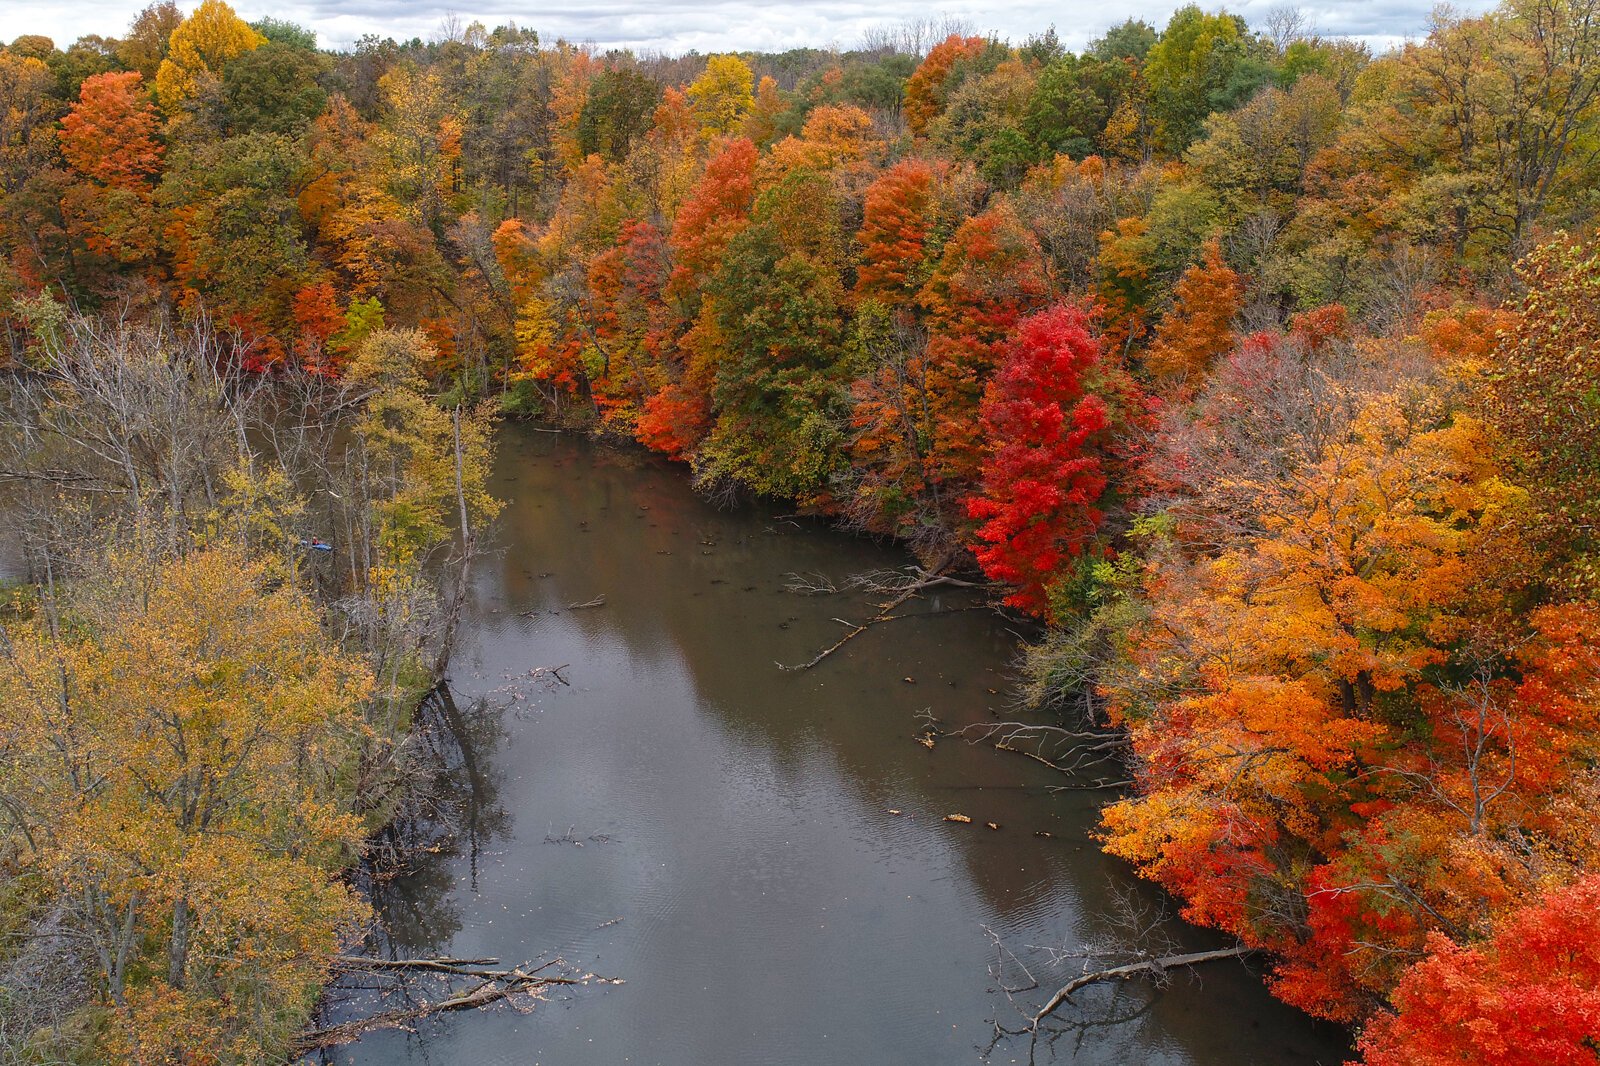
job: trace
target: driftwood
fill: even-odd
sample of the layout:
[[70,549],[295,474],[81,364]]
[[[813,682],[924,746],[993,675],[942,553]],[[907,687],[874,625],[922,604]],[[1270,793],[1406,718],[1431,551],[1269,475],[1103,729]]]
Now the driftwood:
[[[1080,778],[1109,765],[1119,765],[1127,753],[1128,741],[1125,733],[1087,723],[1085,728],[1075,729],[1066,726],[1016,721],[979,722],[953,730],[943,730],[931,719],[928,727],[939,736],[959,738],[971,744],[988,743],[996,750],[1019,754],[1070,777]],[[1112,776],[1099,772],[1089,779],[1050,787],[1054,791],[1114,789],[1130,785],[1124,771]]]
[[[948,561],[931,571],[917,568],[907,584],[899,584],[909,576],[898,572],[878,572],[859,576],[844,587],[861,587],[880,593],[897,592],[890,601],[876,605],[879,613],[865,622],[853,624],[841,619],[834,620],[851,627],[840,639],[805,663],[792,666],[776,663],[780,671],[795,672],[811,669],[871,627],[901,617],[915,617],[948,612],[927,612],[909,616],[895,615],[895,610],[925,590],[938,586],[977,588],[984,586],[945,575],[942,571],[949,565]],[[813,581],[793,574],[789,590],[806,595],[824,595],[836,593],[841,590],[823,577]]]
[[455,975],[478,976],[480,972],[475,968],[498,965],[499,958],[456,958],[448,957],[413,959],[385,959],[340,955],[333,958],[332,969],[334,973],[389,971],[425,971]]
[[569,668],[571,664],[562,664],[554,667],[536,667],[529,670],[528,677],[535,679],[539,679],[547,677],[552,678],[564,686],[570,687],[570,681],[560,672]]
[[587,601],[571,603],[567,605],[569,610],[575,610],[600,607],[605,605],[606,601],[606,596],[601,594]]
[[297,1055],[346,1043],[372,1032],[387,1029],[408,1029],[419,1021],[444,1013],[488,1007],[503,1002],[524,1010],[530,1009],[549,986],[583,985],[594,979],[604,983],[617,983],[589,974],[576,975],[568,971],[561,959],[553,959],[536,967],[520,966],[501,968],[496,958],[469,959],[455,958],[383,959],[353,956],[335,956],[331,970],[337,977],[357,973],[384,973],[445,978],[438,999],[419,999],[411,1005],[377,1012],[370,1015],[303,1033],[294,1044]]
[[880,613],[867,621],[856,625],[835,643],[804,664],[790,666],[780,663],[776,664],[780,670],[793,672],[811,669],[872,626],[892,619],[894,610],[916,595],[923,586],[919,585],[907,589],[891,602],[880,606]]
[[1074,993],[1090,985],[1111,981],[1124,981],[1140,976],[1163,977],[1168,970],[1221,960],[1243,958],[1253,953],[1253,949],[1240,945],[1229,948],[1151,958],[1082,974],[1061,987],[1032,1018],[1030,1027],[1036,1036],[1039,1024],[1070,1000]]

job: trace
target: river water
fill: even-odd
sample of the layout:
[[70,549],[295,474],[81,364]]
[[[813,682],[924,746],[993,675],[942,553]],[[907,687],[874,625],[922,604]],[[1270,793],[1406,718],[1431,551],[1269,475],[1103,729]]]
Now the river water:
[[[1090,835],[1103,793],[1050,791],[1060,775],[1019,755],[945,739],[930,750],[917,741],[924,710],[951,726],[1008,716],[1017,634],[957,592],[912,602],[906,612],[948,612],[895,620],[870,630],[809,672],[781,672],[774,663],[803,663],[872,611],[863,596],[800,597],[784,589],[789,573],[847,574],[908,564],[905,554],[760,507],[720,512],[691,494],[683,471],[651,458],[513,426],[503,434],[494,487],[506,502],[495,554],[479,564],[451,683],[470,731],[472,773],[459,778],[471,825],[376,895],[392,953],[524,960],[551,954],[622,983],[566,989],[527,1014],[504,1010],[445,1016],[412,1033],[377,1033],[326,1056],[341,1063],[720,1066],[982,1062],[997,1020],[1012,1025],[1082,962],[1051,966],[1047,948],[1075,949],[1122,936],[1118,914],[1161,905],[1161,896],[1097,850]],[[1274,1002],[1244,964],[1221,961],[1154,991],[1141,984],[1093,990],[1038,1061],[1125,1064],[1339,1063],[1348,1051],[1343,1034]],[[1219,946],[1209,935],[1164,918],[1155,930],[1183,951]],[[988,1049],[989,1062],[1027,1061],[1025,1040]],[[1043,986],[1009,1001],[1002,987],[1025,984],[1024,965]],[[529,671],[565,665],[566,686]]]

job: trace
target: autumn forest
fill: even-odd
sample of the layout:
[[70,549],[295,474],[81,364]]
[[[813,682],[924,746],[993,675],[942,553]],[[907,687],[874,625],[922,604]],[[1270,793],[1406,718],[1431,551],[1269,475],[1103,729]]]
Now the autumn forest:
[[501,504],[486,487],[498,420],[520,419],[665,457],[717,502],[768,499],[912,550],[925,572],[987,583],[998,609],[1035,626],[1020,669],[1031,702],[1068,725],[1115,737],[1130,784],[1103,808],[1096,844],[1172,895],[1185,918],[1256,954],[1274,996],[1350,1031],[1367,1066],[1591,1063],[1600,1037],[1600,252],[1600,1],[1510,0],[1482,16],[1440,11],[1414,41],[1387,52],[1317,34],[1287,9],[1262,24],[1188,5],[1159,27],[1129,19],[1074,53],[1050,30],[1010,43],[955,24],[885,28],[852,49],[670,56],[598,51],[511,26],[453,25],[431,41],[368,38],[337,52],[286,20],[247,22],[220,0],[186,11],[164,0],[115,37],[17,37],[0,52],[0,652],[0,1049],[3,1062],[287,1062],[337,955],[368,914],[346,873],[405,799],[418,699],[446,674],[468,568],[487,548]]

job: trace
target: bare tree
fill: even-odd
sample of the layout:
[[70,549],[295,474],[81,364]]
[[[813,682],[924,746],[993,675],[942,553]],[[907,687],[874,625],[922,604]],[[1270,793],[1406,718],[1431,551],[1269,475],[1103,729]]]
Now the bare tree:
[[1305,9],[1282,4],[1270,8],[1263,22],[1263,29],[1278,55],[1283,55],[1292,43],[1316,37],[1314,19]]
[[966,17],[946,13],[905,20],[899,23],[871,26],[863,33],[860,46],[861,50],[880,55],[902,54],[921,59],[936,45],[952,35],[965,37],[975,35],[975,24]]
[[[1129,1021],[1143,1013],[1155,999],[1147,996],[1141,1004],[1125,1005],[1117,994],[1090,1002],[1089,990],[1106,985],[1117,987],[1138,979],[1157,992],[1168,985],[1175,974],[1211,962],[1246,959],[1255,952],[1239,944],[1209,950],[1185,951],[1173,935],[1174,923],[1164,907],[1130,886],[1112,886],[1111,905],[1103,916],[1106,933],[1095,940],[1077,944],[1008,946],[999,936],[985,928],[996,950],[989,974],[1004,996],[1011,1016],[993,1020],[993,1036],[983,1057],[1026,1037],[1029,1063],[1035,1062],[1041,1045],[1048,1046],[1064,1035],[1076,1034],[1080,1041],[1089,1030]],[[1055,985],[1055,992],[1043,996],[1044,989]]]

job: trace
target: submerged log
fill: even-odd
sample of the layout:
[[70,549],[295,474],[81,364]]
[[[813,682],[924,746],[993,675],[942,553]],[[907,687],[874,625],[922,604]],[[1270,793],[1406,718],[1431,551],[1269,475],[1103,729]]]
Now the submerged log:
[[1111,981],[1124,981],[1141,976],[1162,977],[1171,969],[1192,966],[1213,961],[1242,958],[1254,953],[1254,949],[1238,945],[1229,948],[1151,958],[1082,974],[1061,987],[1034,1016],[1030,1027],[1035,1033],[1042,1022],[1071,999],[1074,993],[1090,985]]
[[[576,975],[567,971],[562,959],[553,959],[537,967],[517,966],[502,968],[496,958],[453,958],[385,959],[343,955],[334,957],[332,969],[337,976],[358,973],[389,973],[443,978],[437,999],[418,998],[408,1006],[378,1011],[367,1016],[305,1032],[295,1041],[295,1054],[337,1046],[384,1029],[409,1029],[416,1023],[440,1014],[482,1008],[505,1002],[524,1010],[531,1008],[549,986],[583,985],[593,980],[603,983],[622,983],[586,974]],[[465,978],[469,982],[459,988],[454,978]]]
[[[840,639],[805,663],[791,666],[776,662],[779,669],[788,672],[797,672],[811,669],[858,636],[874,626],[903,616],[893,613],[903,604],[929,588],[944,586],[979,588],[986,586],[948,576],[945,572],[951,564],[948,559],[932,570],[917,568],[907,584],[899,584],[905,575],[896,573],[886,578],[883,571],[859,576],[846,583],[845,588],[863,588],[870,592],[896,593],[890,601],[877,604],[878,613],[867,621],[853,625],[841,619],[834,620],[852,626]],[[796,575],[790,586],[791,591],[809,595],[834,594],[842,589],[825,579],[807,580]],[[927,615],[952,612],[928,612]]]
[[880,613],[866,622],[858,624],[832,645],[821,652],[808,662],[794,666],[777,663],[779,669],[788,672],[804,671],[814,667],[846,644],[851,640],[876,624],[890,620],[894,617],[892,612],[914,596],[925,586],[920,584],[907,589],[892,601],[880,606]]

